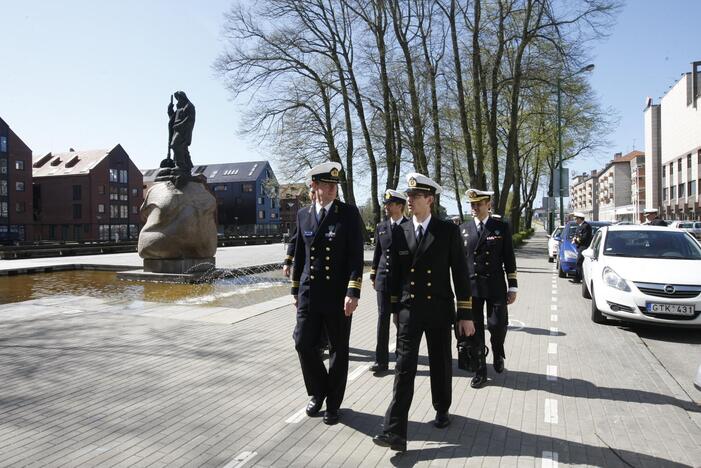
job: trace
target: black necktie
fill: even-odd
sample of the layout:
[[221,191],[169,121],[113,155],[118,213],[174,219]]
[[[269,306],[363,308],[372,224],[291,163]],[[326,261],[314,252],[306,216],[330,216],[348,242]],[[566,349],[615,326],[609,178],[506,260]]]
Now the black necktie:
[[478,227],[478,232],[479,236],[481,236],[483,231],[483,223],[484,222],[480,221]]
[[324,207],[323,206],[319,212],[319,223],[320,225],[323,221],[326,214],[326,211]]
[[417,243],[420,244],[423,238],[423,226],[419,224],[417,238]]

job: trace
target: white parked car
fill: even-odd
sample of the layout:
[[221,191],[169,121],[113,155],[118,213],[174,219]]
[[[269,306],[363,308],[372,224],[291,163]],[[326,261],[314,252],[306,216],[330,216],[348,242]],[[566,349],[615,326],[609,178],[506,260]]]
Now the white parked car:
[[591,317],[594,322],[603,323],[609,316],[625,321],[701,328],[701,244],[689,233],[664,227],[641,225],[615,225],[601,228],[594,236],[590,248],[584,251],[582,294],[587,298],[591,297]]
[[549,237],[547,246],[548,250],[548,261],[551,263],[557,258],[562,231],[564,228],[564,226],[558,226]]

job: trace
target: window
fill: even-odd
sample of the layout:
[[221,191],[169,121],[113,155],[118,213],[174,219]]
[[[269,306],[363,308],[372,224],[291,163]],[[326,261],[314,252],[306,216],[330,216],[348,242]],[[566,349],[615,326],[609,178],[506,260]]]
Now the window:
[[699,149],[697,154],[698,158],[698,164],[701,165],[701,149]]
[[25,183],[20,181],[16,182],[16,191],[20,192],[24,192],[25,190]]
[[105,194],[105,186],[103,185],[98,185],[98,194],[103,195]]
[[682,159],[679,159],[678,162],[678,172],[680,172],[681,174],[682,168]]
[[0,136],[0,152],[4,152],[3,153],[7,152],[7,137],[3,136]]
[[119,182],[122,183],[128,183],[128,171],[126,170],[120,170],[119,173]]
[[227,190],[227,186],[225,185],[217,185],[215,186],[214,187],[214,191],[225,191]]
[[102,240],[109,240],[109,225],[99,225],[98,230],[99,228],[99,239]]
[[49,226],[49,238],[50,240],[54,240],[56,237],[56,225],[53,225],[53,224]]
[[26,207],[25,202],[17,202],[16,205],[16,212],[19,213],[24,213],[26,209]]
[[671,162],[669,166],[670,170],[669,168],[669,174],[671,178],[673,176],[674,168],[674,164],[672,163]]
[[112,182],[118,182],[119,172],[117,169],[114,169],[110,168],[109,171],[109,181]]
[[680,183],[678,186],[678,198],[683,198],[685,195],[685,185],[684,183]]
[[120,205],[120,218],[124,219],[128,218],[129,214],[128,206],[126,205]]
[[264,197],[258,197],[258,203],[259,205],[263,205],[264,203]]
[[676,187],[677,186],[673,185],[671,186],[670,187],[670,192],[669,190],[670,199],[675,198],[676,198]]
[[105,205],[103,204],[98,204],[97,209],[98,207],[98,213],[104,213],[105,211]]
[[8,184],[7,180],[0,180],[0,196],[7,196],[8,194]]
[[127,201],[128,199],[128,187],[120,187],[119,190],[119,200],[123,201]]
[[668,190],[669,189],[665,188],[663,190],[663,200],[668,200]]
[[114,186],[110,186],[110,200],[118,200],[119,198],[119,192],[118,187]]
[[265,219],[265,211],[263,210],[259,210],[258,214],[258,218],[261,219]]
[[0,217],[5,217],[5,218],[9,217],[8,208],[8,203],[6,202],[0,202]]
[[81,185],[73,185],[73,199],[74,201],[78,201],[81,200],[82,196],[82,190]]
[[131,192],[132,197],[137,197],[138,195],[138,190],[137,188],[133,188],[132,187]]
[[5,158],[0,158],[0,174],[7,174],[8,162],[9,161]]
[[696,191],[696,181],[690,181],[688,185],[688,196],[692,196],[695,195]]
[[134,205],[132,207],[132,214],[138,214],[138,207]]
[[693,155],[689,154],[687,156],[687,168],[691,168],[692,162],[692,156]]
[[23,160],[19,160],[15,161],[15,169],[21,171],[22,171],[25,169],[24,162]]
[[277,219],[277,214],[274,212],[273,211],[270,215],[270,218],[273,219]]
[[248,183],[244,183],[242,187],[243,192],[248,193],[254,192],[253,191],[253,184]]
[[666,166],[663,165],[662,168],[662,176],[663,178],[666,177]]
[[110,218],[118,218],[119,216],[119,206],[117,205],[110,205]]
[[73,219],[80,219],[82,216],[82,205],[78,204],[74,204],[76,205],[73,205]]
[[271,198],[271,208],[276,208],[276,200],[273,198]]

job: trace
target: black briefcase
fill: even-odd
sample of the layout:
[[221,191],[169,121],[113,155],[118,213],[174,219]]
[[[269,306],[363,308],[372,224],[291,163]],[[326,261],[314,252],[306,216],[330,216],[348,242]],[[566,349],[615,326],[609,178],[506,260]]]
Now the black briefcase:
[[458,340],[457,346],[458,356],[458,368],[470,372],[475,372],[486,364],[486,357],[490,350],[476,339],[466,338],[468,339],[463,338],[462,340]]

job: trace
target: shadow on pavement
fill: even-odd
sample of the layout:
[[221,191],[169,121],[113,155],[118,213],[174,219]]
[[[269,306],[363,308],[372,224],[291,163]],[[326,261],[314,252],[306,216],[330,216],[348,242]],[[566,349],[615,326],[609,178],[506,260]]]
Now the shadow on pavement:
[[530,327],[515,327],[509,326],[509,332],[523,332],[534,335],[538,335],[561,336],[566,336],[565,332],[559,331],[555,333],[552,333],[548,330],[540,328]]
[[[408,434],[410,444],[413,439],[443,444],[442,446],[411,450],[401,454],[395,454],[390,460],[393,466],[413,466],[419,462],[466,457],[492,456],[497,457],[530,455],[539,458],[543,455],[539,449],[558,451],[558,462],[567,465],[592,465],[592,454],[599,454],[598,459],[617,462],[624,460],[620,465],[643,466],[686,467],[686,465],[658,457],[620,449],[609,449],[602,447],[541,435],[536,435],[499,425],[452,414],[452,423],[447,429],[436,430],[427,423],[409,422]],[[370,437],[380,432],[383,419],[380,415],[358,412],[348,409],[343,412],[341,423]],[[375,450],[385,450],[376,446]]]
[[697,344],[701,344],[701,329],[678,328],[657,326],[642,325],[623,323],[617,323],[620,327],[633,332],[643,338],[651,340],[676,343]]

